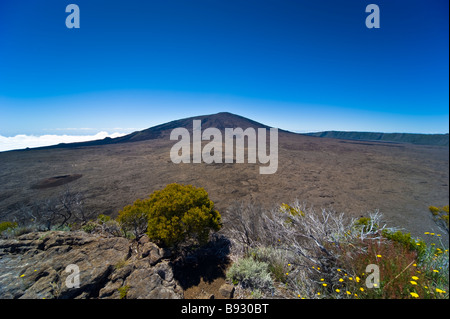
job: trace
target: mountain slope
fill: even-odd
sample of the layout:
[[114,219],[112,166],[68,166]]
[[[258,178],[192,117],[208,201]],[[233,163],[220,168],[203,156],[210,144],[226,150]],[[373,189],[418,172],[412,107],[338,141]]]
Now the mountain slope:
[[241,127],[245,129],[249,127],[256,128],[271,128],[265,125],[241,116],[226,112],[222,112],[217,114],[197,116],[173,121],[159,125],[121,137],[113,140],[117,143],[139,141],[164,137],[168,137],[173,129],[181,127],[186,128],[191,132],[192,130],[193,120],[201,120],[202,130],[211,127],[217,128],[222,131],[226,128],[232,128]]
[[112,139],[108,137],[102,140],[72,143],[63,143],[55,145],[37,148],[39,149],[58,148],[69,148],[90,146],[114,144],[143,141],[169,137],[171,131],[176,128],[182,127],[188,129],[191,133],[192,131],[193,120],[201,120],[202,130],[209,127],[217,128],[222,131],[226,128],[233,128],[240,127],[244,129],[251,127],[254,128],[264,128],[268,129],[271,127],[238,115],[227,112],[222,112],[214,114],[198,116],[177,120],[158,125],[144,130],[134,132],[124,136]]

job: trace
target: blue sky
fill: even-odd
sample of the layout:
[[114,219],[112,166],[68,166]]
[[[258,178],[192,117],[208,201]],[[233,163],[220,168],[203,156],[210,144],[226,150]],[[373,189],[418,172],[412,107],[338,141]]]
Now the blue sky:
[[[448,0],[345,0],[149,0],[145,1],[57,0],[6,1],[0,1],[0,136],[59,134],[95,134],[101,131],[125,133],[184,117],[227,111],[242,115],[271,126],[301,132],[331,130],[427,133],[447,133],[449,129],[449,25]],[[381,29],[368,29],[365,25],[366,7],[371,2],[380,6]],[[67,29],[65,7],[72,2],[80,7],[80,29]]]

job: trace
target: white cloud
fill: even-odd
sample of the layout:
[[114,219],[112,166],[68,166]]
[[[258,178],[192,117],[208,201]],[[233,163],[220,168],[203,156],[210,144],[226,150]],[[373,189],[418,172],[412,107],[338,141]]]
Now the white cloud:
[[5,137],[0,135],[0,151],[5,151],[9,150],[20,149],[54,145],[61,143],[70,143],[87,141],[103,139],[106,137],[114,138],[126,135],[125,133],[117,133],[117,132],[110,134],[107,132],[103,131],[93,135],[43,135],[39,136],[29,135],[18,135],[11,137]]

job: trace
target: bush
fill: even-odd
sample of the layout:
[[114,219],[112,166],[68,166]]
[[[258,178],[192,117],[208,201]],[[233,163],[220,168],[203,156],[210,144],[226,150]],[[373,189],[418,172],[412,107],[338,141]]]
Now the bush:
[[289,270],[287,266],[289,257],[285,251],[268,246],[261,246],[251,250],[249,254],[251,256],[257,261],[263,262],[267,263],[269,272],[270,272],[274,280],[280,282],[286,282],[287,278],[287,273]]
[[227,273],[227,278],[236,284],[239,283],[245,288],[247,288],[258,291],[267,290],[273,289],[273,282],[269,270],[269,265],[265,262],[257,261],[250,257],[248,257],[239,260],[230,267]]
[[448,205],[441,207],[429,206],[429,210],[432,214],[435,221],[438,225],[440,227],[447,231],[448,234],[449,232],[449,205]]
[[19,225],[15,222],[11,222],[5,221],[6,222],[1,222],[0,225],[0,233],[9,229],[13,229],[17,227]]
[[411,251],[416,251],[418,255],[419,258],[423,255],[426,249],[426,244],[423,240],[419,239],[416,239],[412,238],[410,233],[404,233],[400,231],[392,232],[391,232],[387,230],[383,230],[382,233],[383,236],[388,239],[401,244],[406,248]]
[[120,295],[120,299],[126,299],[127,294],[130,288],[130,286],[126,285],[127,286],[123,286],[119,288],[118,289]]
[[150,239],[158,242],[167,246],[175,246],[189,239],[193,240],[200,244],[205,244],[208,240],[210,230],[217,231],[221,228],[221,217],[218,211],[214,209],[214,203],[209,199],[208,194],[203,188],[197,188],[191,185],[183,185],[174,183],[166,186],[163,190],[155,191],[145,203],[148,207],[148,224],[147,233]]
[[88,222],[80,228],[85,232],[90,233],[91,233],[95,230],[98,225],[94,222],[90,221]]
[[119,212],[118,221],[125,232],[131,231],[137,239],[146,232],[150,240],[154,241],[161,245],[175,247],[181,243],[190,240],[200,244],[205,244],[208,240],[209,234],[211,230],[216,231],[221,228],[221,217],[218,211],[214,209],[214,203],[209,199],[208,194],[203,188],[197,188],[191,185],[183,185],[174,183],[168,185],[162,190],[158,190],[152,193],[148,199],[142,200],[137,200],[133,205],[129,205]]
[[132,232],[133,236],[137,238],[141,237],[147,230],[148,220],[150,210],[150,206],[148,202],[139,199],[134,202],[134,205],[129,205],[125,206],[123,210],[119,212],[117,220],[122,228],[125,234],[128,232]]
[[111,220],[111,217],[107,215],[101,214],[97,216],[97,222],[100,224],[105,224]]
[[19,221],[20,227],[24,227],[36,231],[46,231],[54,229],[65,229],[72,228],[75,223],[86,223],[91,214],[85,207],[83,193],[71,191],[69,187],[57,195],[31,204],[19,203],[12,208],[12,215]]
[[286,212],[292,216],[305,216],[305,213],[298,207],[293,207],[287,204],[283,203],[282,205],[281,203],[280,210],[282,212]]
[[267,236],[266,225],[264,221],[263,216],[266,212],[264,208],[260,205],[255,203],[247,203],[235,201],[230,206],[224,216],[224,224],[227,224],[223,231],[234,244],[235,248],[239,247],[246,255],[249,249],[253,247],[256,242],[259,245],[271,245],[272,240],[271,236]]
[[[388,227],[383,223],[381,214],[377,211],[366,217],[349,220],[342,215],[328,210],[316,211],[296,202],[291,205],[283,204],[270,211],[243,204],[231,206],[227,233],[233,244],[233,251],[238,261],[232,265],[226,276],[236,284],[240,283],[250,296],[259,296],[267,292],[267,286],[271,287],[272,296],[286,298],[337,298],[341,299],[364,298],[431,298],[435,299],[448,298],[448,249],[443,245],[439,248],[432,244],[426,245],[424,241]],[[378,288],[372,288],[367,283],[373,283],[374,276],[369,266],[378,266],[379,272]],[[437,239],[442,235],[431,233],[427,233]]]
[[374,225],[372,218],[368,217],[362,217],[356,220],[355,220],[353,224],[354,230],[359,231],[368,232],[372,230],[376,230],[375,231],[378,229],[378,225],[375,223]]
[[123,236],[124,232],[122,231],[124,226],[119,224],[119,222],[113,219],[107,215],[101,214],[94,220],[90,220],[81,226],[81,230],[86,231],[84,232],[91,233],[100,234],[104,236],[110,237],[110,236],[114,237],[118,237]]

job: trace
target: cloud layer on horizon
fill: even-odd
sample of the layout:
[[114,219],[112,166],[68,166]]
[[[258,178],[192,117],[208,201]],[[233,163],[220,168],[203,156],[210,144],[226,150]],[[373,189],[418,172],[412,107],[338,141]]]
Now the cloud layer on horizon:
[[115,138],[126,135],[125,133],[120,133],[116,132],[111,134],[105,131],[102,131],[93,135],[50,135],[50,134],[38,136],[21,134],[11,137],[7,137],[0,135],[0,151],[4,151],[37,147],[55,145],[61,143],[69,143],[80,142],[103,139],[107,137]]

